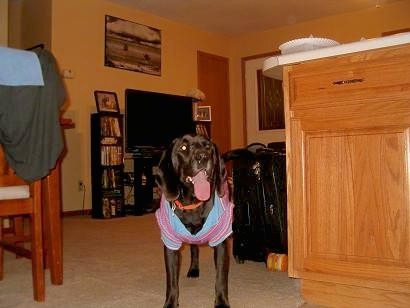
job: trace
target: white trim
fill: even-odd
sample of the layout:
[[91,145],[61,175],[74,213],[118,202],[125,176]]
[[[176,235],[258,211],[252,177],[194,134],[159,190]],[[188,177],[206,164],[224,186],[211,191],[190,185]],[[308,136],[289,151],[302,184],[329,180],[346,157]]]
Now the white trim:
[[375,49],[406,44],[410,44],[410,32],[406,32],[379,38],[367,39],[355,42],[329,47],[283,55],[275,56],[271,57],[264,61],[263,68],[264,75],[271,77],[275,72],[274,68],[277,66],[302,62],[316,59],[329,57],[346,54],[363,51]]

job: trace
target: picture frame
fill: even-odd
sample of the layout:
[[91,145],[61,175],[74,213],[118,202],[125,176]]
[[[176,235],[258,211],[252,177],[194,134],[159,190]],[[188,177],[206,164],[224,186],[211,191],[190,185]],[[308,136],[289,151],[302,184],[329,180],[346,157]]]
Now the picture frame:
[[257,143],[268,144],[274,142],[285,142],[284,107],[283,94],[277,94],[278,90],[282,90],[282,68],[278,66],[275,72],[273,79],[263,76],[262,69],[264,61],[270,57],[280,55],[279,51],[251,56],[242,58],[242,82],[244,89],[244,132],[246,144]]
[[162,45],[161,30],[141,24],[133,22],[109,15],[105,15],[105,49],[104,62],[105,66],[132,71],[153,75],[161,76],[161,49]]
[[119,113],[120,111],[117,96],[115,92],[104,91],[96,90],[94,93],[96,103],[97,111],[100,113]]
[[198,106],[196,109],[196,121],[203,121],[210,122],[211,120],[211,106]]

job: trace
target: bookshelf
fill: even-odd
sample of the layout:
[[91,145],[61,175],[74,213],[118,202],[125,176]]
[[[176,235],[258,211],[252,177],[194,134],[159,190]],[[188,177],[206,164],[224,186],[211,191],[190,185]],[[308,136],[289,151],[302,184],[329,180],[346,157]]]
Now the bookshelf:
[[92,217],[105,219],[124,216],[125,215],[124,200],[123,169],[124,169],[123,160],[124,151],[123,144],[123,115],[116,113],[93,113],[91,116],[91,168],[92,194]]

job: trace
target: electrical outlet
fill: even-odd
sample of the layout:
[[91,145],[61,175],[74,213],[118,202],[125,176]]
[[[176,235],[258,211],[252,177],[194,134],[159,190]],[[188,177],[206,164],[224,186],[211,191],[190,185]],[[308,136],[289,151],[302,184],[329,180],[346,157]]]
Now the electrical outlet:
[[79,180],[78,183],[78,191],[83,191],[85,187],[84,186],[84,182],[81,180]]

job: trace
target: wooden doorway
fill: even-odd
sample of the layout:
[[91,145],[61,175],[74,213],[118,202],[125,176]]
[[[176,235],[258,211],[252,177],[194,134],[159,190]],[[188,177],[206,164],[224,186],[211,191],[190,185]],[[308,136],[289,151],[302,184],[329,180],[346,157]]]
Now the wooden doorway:
[[216,143],[221,153],[223,153],[231,149],[230,134],[230,112],[229,79],[229,59],[224,57],[198,51],[197,57],[198,77],[198,88],[206,94],[206,101],[200,103],[200,105],[211,106],[211,114],[212,118],[211,127],[211,138],[214,143]]

